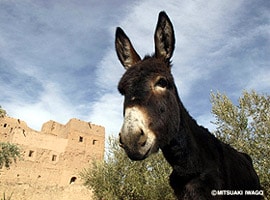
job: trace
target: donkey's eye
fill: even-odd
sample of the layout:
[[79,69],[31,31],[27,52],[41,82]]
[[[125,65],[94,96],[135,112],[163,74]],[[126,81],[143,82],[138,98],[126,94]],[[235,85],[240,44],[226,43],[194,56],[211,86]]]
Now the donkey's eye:
[[156,86],[163,87],[161,88],[166,88],[168,85],[168,81],[164,78],[160,78],[155,85]]

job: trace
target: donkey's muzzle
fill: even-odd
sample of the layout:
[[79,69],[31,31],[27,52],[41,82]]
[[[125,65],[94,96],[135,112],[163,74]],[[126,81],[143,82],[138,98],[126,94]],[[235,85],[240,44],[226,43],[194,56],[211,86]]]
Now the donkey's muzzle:
[[126,144],[124,143],[120,132],[119,137],[119,143],[120,147],[122,147],[125,151],[128,156],[131,160],[142,160],[146,158],[149,154],[151,150],[151,148],[143,148],[145,147],[147,142],[147,138],[144,138],[144,136],[142,136],[138,139],[134,141],[139,141],[131,144]]
[[156,137],[150,129],[149,130],[148,123],[148,117],[146,113],[139,107],[135,106],[131,107],[129,107],[125,109],[125,113],[124,122],[122,126],[119,139],[120,145],[125,151],[131,160],[141,160],[145,158],[153,152],[155,152],[153,150],[157,151],[156,138]]
[[137,133],[131,133],[127,135],[129,136],[123,136],[120,132],[119,137],[119,144],[125,151],[130,159],[135,160],[141,160],[147,157],[151,149],[148,145],[147,147],[147,136],[144,132],[143,130],[142,130]]

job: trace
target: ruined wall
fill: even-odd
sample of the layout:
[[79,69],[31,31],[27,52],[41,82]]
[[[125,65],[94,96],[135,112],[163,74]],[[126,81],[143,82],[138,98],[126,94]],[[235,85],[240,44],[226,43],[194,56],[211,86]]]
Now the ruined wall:
[[0,141],[18,144],[23,153],[22,159],[11,165],[10,169],[0,168],[0,183],[10,183],[52,185],[64,186],[74,182],[80,182],[78,174],[83,168],[88,167],[90,162],[94,159],[103,159],[104,153],[104,145],[105,131],[104,127],[92,124],[76,119],[72,119],[65,125],[52,121],[46,122],[42,127],[41,131],[39,132],[29,128],[25,122],[10,117],[0,118]]
[[66,200],[89,200],[94,199],[93,196],[92,191],[82,185],[72,184],[64,187],[62,186],[43,186],[37,185],[23,184],[19,184],[15,185],[12,184],[8,185],[1,185],[0,188],[0,200],[3,196],[4,192],[7,200],[11,195],[11,200]]
[[56,122],[52,120],[51,120],[47,122],[42,125],[41,132],[48,134],[50,134],[63,138],[67,139],[68,134],[67,132],[66,125],[63,125]]

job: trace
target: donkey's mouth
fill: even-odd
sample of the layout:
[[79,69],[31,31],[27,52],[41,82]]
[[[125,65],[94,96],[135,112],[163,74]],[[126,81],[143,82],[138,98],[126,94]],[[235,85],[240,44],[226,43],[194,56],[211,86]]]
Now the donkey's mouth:
[[151,153],[152,147],[151,147],[147,150],[146,151],[143,155],[141,152],[136,152],[128,150],[130,149],[125,148],[124,147],[125,151],[130,159],[136,161],[143,160],[148,157]]
[[119,146],[124,149],[126,153],[130,159],[135,161],[139,160],[143,160],[149,156],[149,155],[158,151],[158,145],[156,142],[155,138],[147,137],[148,138],[141,140],[143,141],[134,140],[126,142],[123,142],[123,139],[120,133],[119,142]]
[[142,160],[148,157],[152,152],[152,145],[147,151],[143,157],[143,159]]
[[150,156],[152,154],[158,152],[159,148],[157,143],[149,143],[149,141],[143,146],[137,146],[136,144],[135,148],[133,145],[133,147],[122,144],[119,146],[123,148],[130,159],[136,161],[143,160]]

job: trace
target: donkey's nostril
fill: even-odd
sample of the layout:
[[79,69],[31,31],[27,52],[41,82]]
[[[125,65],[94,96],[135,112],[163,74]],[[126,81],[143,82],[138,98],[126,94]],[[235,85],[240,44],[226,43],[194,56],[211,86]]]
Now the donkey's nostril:
[[140,135],[139,145],[143,146],[142,147],[146,145],[147,139],[147,138],[143,130],[141,130]]
[[141,145],[142,147],[146,145],[146,139]]

